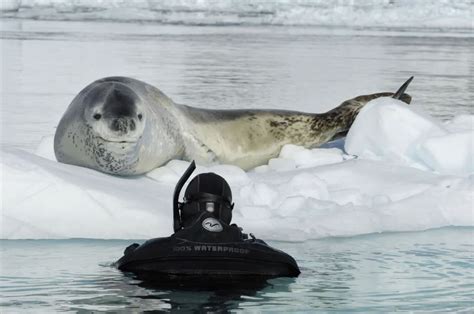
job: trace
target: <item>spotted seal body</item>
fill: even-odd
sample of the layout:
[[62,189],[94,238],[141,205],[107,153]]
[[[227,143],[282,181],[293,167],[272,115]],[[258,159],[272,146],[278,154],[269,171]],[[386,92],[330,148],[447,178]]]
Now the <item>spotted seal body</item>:
[[[175,103],[158,89],[146,83],[126,77],[109,77],[95,81],[82,90],[73,100],[59,123],[54,140],[54,147],[57,160],[61,162],[91,168],[107,173],[119,175],[135,175],[144,173],[162,165],[172,159],[195,160],[199,163],[217,163],[234,164],[246,170],[266,163],[269,159],[277,156],[283,145],[290,143],[307,147],[316,147],[338,136],[347,132],[359,111],[367,102],[375,98],[394,95],[394,93],[380,93],[356,97],[346,101],[336,108],[323,114],[316,114],[292,111],[243,109],[239,110],[219,110],[201,109]],[[411,97],[402,91],[398,97],[409,104]]]

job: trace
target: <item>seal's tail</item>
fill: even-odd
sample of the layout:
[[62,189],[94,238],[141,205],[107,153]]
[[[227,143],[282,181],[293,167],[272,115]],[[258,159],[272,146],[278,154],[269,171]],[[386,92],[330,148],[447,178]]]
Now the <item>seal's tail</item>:
[[362,104],[363,105],[372,100],[381,97],[390,97],[390,96],[395,99],[398,99],[410,105],[412,97],[408,94],[405,93],[406,90],[408,86],[413,79],[415,77],[411,76],[395,93],[387,92],[377,93],[368,95],[364,95],[358,96],[350,100],[349,101],[353,100]]
[[331,140],[338,139],[336,138],[344,137],[355,119],[361,108],[365,106],[368,102],[374,99],[382,97],[391,97],[402,101],[410,105],[411,99],[412,99],[410,95],[405,93],[408,86],[413,79],[412,75],[395,93],[387,92],[378,93],[367,95],[362,95],[345,101],[339,106],[328,112],[328,113],[332,115],[332,120],[343,122],[338,124],[338,132]]
[[393,94],[392,98],[397,99],[404,100],[402,99],[404,95],[409,97],[409,99],[407,103],[409,103],[411,102],[411,98],[409,95],[405,94],[404,93],[408,86],[411,82],[413,80],[414,76],[412,76]]

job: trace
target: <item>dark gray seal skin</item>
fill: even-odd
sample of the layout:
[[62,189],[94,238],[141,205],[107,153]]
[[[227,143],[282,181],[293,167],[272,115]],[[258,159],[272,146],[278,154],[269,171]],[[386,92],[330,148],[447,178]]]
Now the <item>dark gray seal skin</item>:
[[409,104],[412,98],[404,92],[410,80],[395,93],[386,92],[360,96],[345,101],[339,106],[325,113],[319,114],[292,111],[244,109],[238,110],[219,110],[201,109],[175,103],[158,89],[146,83],[128,77],[109,77],[95,81],[83,89],[73,100],[60,121],[55,134],[54,147],[56,157],[59,162],[95,169],[106,173],[125,176],[143,174],[163,165],[172,159],[193,160],[202,164],[222,163],[235,165],[247,170],[267,163],[269,159],[276,157],[284,144],[293,144],[310,148],[317,147],[331,140],[344,135],[349,129],[361,108],[374,98],[395,96]]

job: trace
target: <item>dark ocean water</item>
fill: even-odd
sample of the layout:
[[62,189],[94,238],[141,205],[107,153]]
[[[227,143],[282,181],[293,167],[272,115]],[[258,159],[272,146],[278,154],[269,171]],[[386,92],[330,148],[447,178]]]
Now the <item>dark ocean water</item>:
[[121,256],[123,251],[132,241],[100,240],[0,240],[1,249],[0,306],[3,313],[13,312],[102,311],[127,311],[180,310],[208,312],[238,310],[263,312],[320,311],[392,312],[397,311],[448,312],[463,311],[468,312],[473,310],[474,272],[473,228],[445,228],[422,232],[377,234],[347,238],[331,238],[301,243],[271,242],[273,246],[288,252],[298,261],[302,274],[296,279],[285,278],[275,279],[262,283],[228,287],[182,286],[178,288],[156,284],[147,284],[115,269],[111,264]]

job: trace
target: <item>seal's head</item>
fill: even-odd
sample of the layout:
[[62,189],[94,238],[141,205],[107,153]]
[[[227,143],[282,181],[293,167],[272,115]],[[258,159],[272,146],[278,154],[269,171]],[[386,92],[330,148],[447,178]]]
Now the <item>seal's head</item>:
[[58,125],[55,137],[55,151],[58,161],[99,170],[110,174],[129,175],[137,174],[137,165],[139,161],[140,148],[145,130],[147,110],[140,96],[129,86],[120,82],[112,81],[97,81],[83,90],[73,101]]
[[125,174],[129,175],[135,173],[135,166],[138,161],[138,148],[145,129],[146,117],[146,113],[140,98],[131,88],[124,84],[117,82],[103,82],[92,89],[85,95],[83,117],[87,130],[87,136],[88,146],[92,148],[91,152],[95,161],[94,167],[111,174]]
[[124,144],[122,145],[117,145],[125,148],[131,144],[138,142],[143,132],[145,125],[145,113],[141,105],[140,99],[136,93],[126,85],[118,83],[107,82],[90,91],[85,98],[85,102],[87,105],[84,110],[84,118],[87,124],[92,130],[92,134],[107,143],[116,144]]
[[56,157],[59,162],[95,169],[106,173],[118,175],[135,175],[142,174],[163,164],[179,154],[182,150],[179,137],[179,125],[168,109],[175,104],[157,89],[142,82],[133,79],[121,77],[110,77],[95,81],[87,86],[74,98],[61,119],[56,130],[54,142],[54,148]]

